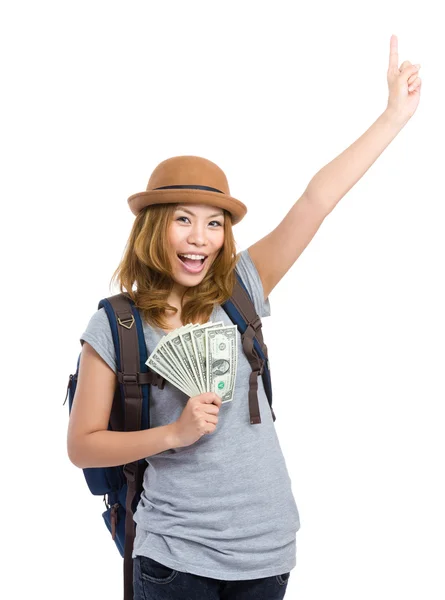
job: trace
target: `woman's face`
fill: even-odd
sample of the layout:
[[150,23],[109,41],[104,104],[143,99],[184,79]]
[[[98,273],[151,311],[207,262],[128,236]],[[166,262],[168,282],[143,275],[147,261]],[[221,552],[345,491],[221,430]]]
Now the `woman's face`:
[[[219,252],[224,242],[224,214],[221,208],[199,204],[195,205],[186,204],[178,206],[173,215],[172,220],[169,226],[168,235],[171,264],[173,268],[173,278],[177,285],[175,290],[179,293],[186,287],[196,286],[202,281]],[[198,256],[203,258],[197,260]]]

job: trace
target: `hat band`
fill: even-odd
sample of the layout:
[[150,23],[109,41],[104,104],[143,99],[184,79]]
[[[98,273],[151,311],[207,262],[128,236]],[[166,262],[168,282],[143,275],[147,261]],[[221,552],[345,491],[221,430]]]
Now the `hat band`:
[[170,186],[164,186],[156,188],[153,189],[155,190],[166,189],[195,189],[209,191],[216,192],[224,194],[222,191],[212,187],[199,185],[172,185]]

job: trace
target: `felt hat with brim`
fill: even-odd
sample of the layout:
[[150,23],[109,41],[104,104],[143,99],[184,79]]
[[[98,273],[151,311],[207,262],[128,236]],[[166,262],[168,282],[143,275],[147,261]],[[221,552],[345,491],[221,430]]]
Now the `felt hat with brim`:
[[214,163],[204,158],[196,156],[177,156],[165,160],[156,167],[150,176],[146,190],[132,195],[128,199],[129,208],[136,216],[145,206],[168,203],[189,204],[204,204],[224,209],[230,213],[232,218],[232,225],[240,222],[247,212],[247,207],[241,202],[231,196],[227,179],[223,171]]

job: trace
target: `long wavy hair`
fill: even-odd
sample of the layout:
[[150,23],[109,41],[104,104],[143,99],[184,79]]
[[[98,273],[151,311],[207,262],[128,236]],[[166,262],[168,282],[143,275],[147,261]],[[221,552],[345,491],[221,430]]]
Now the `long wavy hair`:
[[[174,285],[173,272],[168,252],[168,230],[178,204],[158,204],[145,207],[136,217],[126,245],[122,260],[112,276],[109,288],[116,281],[121,293],[124,293],[132,299],[146,322],[162,329],[168,329],[166,310],[178,311],[167,300]],[[221,304],[231,297],[235,283],[235,268],[238,261],[230,213],[224,209],[224,243],[209,270],[200,284],[187,288],[182,298],[181,322],[186,323],[204,323],[208,321],[215,304]]]

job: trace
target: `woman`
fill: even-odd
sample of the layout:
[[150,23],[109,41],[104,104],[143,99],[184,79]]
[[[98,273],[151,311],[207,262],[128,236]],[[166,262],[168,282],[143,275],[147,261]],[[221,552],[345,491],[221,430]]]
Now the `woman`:
[[[151,388],[151,430],[132,432],[106,431],[116,383],[116,360],[109,323],[103,308],[94,313],[81,339],[83,344],[76,395],[70,418],[68,450],[71,461],[81,468],[125,464],[145,457],[149,464],[144,475],[144,489],[134,517],[137,526],[133,552],[135,600],[191,598],[203,599],[280,600],[285,594],[291,569],[296,565],[295,535],[300,526],[299,515],[261,378],[258,378],[258,398],[262,420],[259,426],[250,425],[247,399],[251,369],[238,336],[238,361],[234,400],[222,406],[220,397],[209,392],[190,398],[167,382],[164,389]],[[159,164],[151,175],[146,191],[129,197],[129,205],[136,217],[124,257],[115,274],[144,317],[144,331],[147,348],[154,348],[166,333],[188,323],[205,323],[209,320],[232,324],[221,305],[232,294],[236,268],[249,291],[259,317],[270,315],[268,295],[298,258],[333,207],[361,177],[416,111],[421,86],[417,67],[406,62],[398,69],[397,40],[392,36],[388,75],[389,97],[387,109],[362,137],[313,177],[306,190],[279,225],[271,233],[237,255],[231,227],[247,214],[244,204],[230,196],[227,180],[221,168],[206,159],[190,156],[171,158]]]

